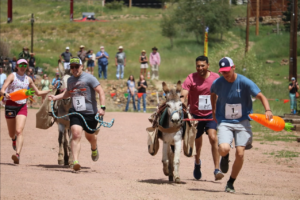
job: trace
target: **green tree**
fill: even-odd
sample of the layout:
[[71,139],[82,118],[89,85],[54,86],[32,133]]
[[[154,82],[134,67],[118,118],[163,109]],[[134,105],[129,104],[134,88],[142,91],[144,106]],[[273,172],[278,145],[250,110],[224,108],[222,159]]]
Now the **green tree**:
[[[283,12],[283,21],[287,22],[284,24],[286,31],[290,31],[290,22],[291,18],[292,4],[291,6],[292,1],[290,0],[288,0],[288,4],[287,11],[285,12]],[[300,9],[300,0],[298,0],[298,12],[297,16],[298,22],[297,20],[298,24],[297,29],[299,32],[300,28],[300,11],[299,13]]]
[[185,31],[194,33],[198,42],[200,42],[199,37],[203,38],[204,33],[206,27],[209,27],[209,33],[219,33],[221,34],[232,26],[233,20],[231,13],[231,9],[228,3],[225,2],[223,3],[217,0],[201,0],[203,1],[195,0],[180,0],[173,16],[174,21],[184,28]]
[[173,48],[173,39],[176,35],[177,34],[175,26],[175,23],[173,19],[168,15],[163,15],[163,17],[160,25],[162,29],[162,35],[169,38],[170,40],[171,48]]

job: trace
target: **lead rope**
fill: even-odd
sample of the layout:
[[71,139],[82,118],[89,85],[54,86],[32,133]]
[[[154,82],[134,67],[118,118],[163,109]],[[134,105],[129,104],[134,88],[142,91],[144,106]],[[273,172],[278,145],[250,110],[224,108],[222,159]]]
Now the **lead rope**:
[[88,126],[86,121],[82,114],[81,114],[77,112],[75,112],[69,113],[60,117],[56,116],[54,112],[53,105],[53,99],[51,102],[51,108],[53,116],[58,119],[64,118],[71,115],[75,115],[75,114],[80,116],[83,120],[87,128],[91,131],[97,131],[101,126],[105,127],[110,128],[112,127],[114,123],[114,119],[113,118],[109,124],[109,122],[105,122],[103,121],[103,117],[102,115],[99,119],[99,113],[97,113],[95,117],[96,121],[100,124],[96,129],[92,129]]

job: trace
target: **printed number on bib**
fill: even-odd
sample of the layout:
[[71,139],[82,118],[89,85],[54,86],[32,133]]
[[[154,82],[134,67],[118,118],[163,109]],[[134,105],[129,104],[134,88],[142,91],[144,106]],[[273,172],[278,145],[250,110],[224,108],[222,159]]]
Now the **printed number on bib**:
[[240,104],[226,104],[225,109],[225,118],[228,119],[238,119],[242,117],[242,105]]
[[210,95],[199,95],[199,102],[198,109],[201,110],[212,110],[211,102],[210,97]]
[[85,97],[83,96],[78,96],[76,97],[72,97],[73,101],[73,105],[76,111],[82,111],[86,110]]

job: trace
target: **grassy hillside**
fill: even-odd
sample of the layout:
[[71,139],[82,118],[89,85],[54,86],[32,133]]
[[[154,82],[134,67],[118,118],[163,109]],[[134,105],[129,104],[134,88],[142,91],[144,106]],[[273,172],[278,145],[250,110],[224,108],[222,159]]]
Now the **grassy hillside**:
[[[74,5],[74,18],[81,18],[81,12],[95,12],[96,18],[108,20],[105,22],[93,22],[81,23],[69,21],[69,1],[50,0],[14,0],[13,23],[6,24],[7,14],[7,0],[2,0],[0,16],[1,30],[1,40],[10,44],[11,50],[11,55],[17,55],[25,44],[30,47],[30,19],[31,13],[35,13],[34,40],[34,50],[37,60],[37,65],[47,67],[47,72],[53,75],[59,55],[63,52],[66,46],[70,46],[70,51],[74,54],[78,51],[80,44],[84,45],[95,52],[99,50],[100,45],[104,45],[110,56],[110,63],[108,69],[108,79],[115,79],[114,57],[118,47],[122,45],[127,55],[127,65],[124,72],[126,78],[131,74],[138,78],[140,68],[138,60],[141,50],[145,49],[148,56],[153,46],[158,47],[162,60],[160,71],[160,79],[174,83],[179,79],[184,80],[187,75],[195,71],[195,58],[203,53],[203,44],[197,44],[194,35],[178,29],[179,35],[174,41],[175,46],[171,50],[169,39],[162,36],[159,25],[162,14],[166,14],[169,10],[140,8],[125,8],[121,11],[112,11],[101,7],[100,4],[88,5],[83,1],[77,1]],[[224,40],[220,41],[218,35],[209,35],[209,48],[208,52],[210,63],[210,68],[213,72],[218,70],[218,62],[221,57],[226,56],[232,57],[237,67],[237,72],[241,73],[254,80],[268,98],[283,99],[288,99],[287,80],[283,78],[288,76],[288,66],[282,66],[278,63],[284,58],[288,58],[289,40],[289,34],[284,32],[279,35],[270,33],[275,26],[260,26],[260,36],[255,36],[255,27],[251,27],[250,32],[251,50],[245,58],[244,49],[245,27],[235,27],[224,34]],[[279,115],[289,111],[289,104],[284,104],[280,101],[271,101],[271,106],[274,114]],[[246,17],[246,6],[232,6],[233,14],[237,17]],[[254,112],[263,112],[261,104],[254,102]],[[269,59],[274,60],[274,64],[269,65],[264,62]]]

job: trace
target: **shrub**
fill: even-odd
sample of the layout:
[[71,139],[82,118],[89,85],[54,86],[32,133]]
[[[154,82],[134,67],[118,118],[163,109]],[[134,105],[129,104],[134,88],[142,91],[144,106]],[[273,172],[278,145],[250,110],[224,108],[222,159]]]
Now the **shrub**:
[[113,2],[109,3],[107,3],[105,4],[106,8],[113,10],[122,10],[122,9],[124,2],[122,1],[118,1],[114,0]]

